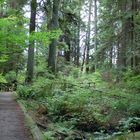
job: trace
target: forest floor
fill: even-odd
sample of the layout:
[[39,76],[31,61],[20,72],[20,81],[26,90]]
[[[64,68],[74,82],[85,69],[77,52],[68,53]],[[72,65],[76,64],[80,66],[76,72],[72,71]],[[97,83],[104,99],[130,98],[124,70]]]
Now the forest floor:
[[[112,76],[106,80],[99,71],[95,73],[87,75],[82,75],[74,76],[76,75],[69,76],[61,75],[58,77],[49,76],[43,77],[41,76],[36,78],[33,83],[29,86],[24,84],[18,85],[15,95],[19,101],[25,108],[36,124],[44,135],[46,139],[53,140],[81,140],[85,139],[87,140],[110,139],[117,140],[119,139],[126,140],[128,136],[130,138],[127,140],[140,140],[140,110],[139,81],[139,77],[136,76],[127,81],[128,74],[125,80],[115,83],[113,82],[116,77]],[[125,138],[120,138],[120,136]]]
[[0,140],[30,140],[30,135],[26,126],[25,125],[24,117],[23,113],[20,108],[18,104],[14,100],[12,97],[12,93],[0,93]]

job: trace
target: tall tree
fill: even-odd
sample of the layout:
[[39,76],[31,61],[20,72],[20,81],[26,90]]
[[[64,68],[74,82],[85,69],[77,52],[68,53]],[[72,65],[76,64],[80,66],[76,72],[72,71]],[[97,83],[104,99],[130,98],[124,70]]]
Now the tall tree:
[[[94,49],[96,53],[97,48],[97,0],[94,0],[94,27],[95,25],[94,30]],[[94,69],[96,72],[97,66],[97,61],[96,54],[95,54],[94,58],[95,62],[93,63],[95,63],[94,65]]]
[[[26,81],[27,83],[31,83],[33,79],[34,69],[34,46],[35,42],[33,41],[29,41],[28,55],[27,68],[27,72]],[[31,3],[31,10],[30,21],[29,32],[31,35],[34,31],[35,33],[36,24],[36,20],[37,6],[37,0],[32,0]]]
[[92,5],[93,1],[91,0],[89,2],[88,16],[88,20],[87,31],[86,44],[86,71],[88,74],[89,70],[89,60],[90,46],[91,32],[91,21],[92,9]]
[[[121,34],[120,39],[120,44],[118,50],[118,66],[120,69],[124,69],[126,66],[127,57],[126,56],[127,39],[128,35],[127,37],[128,33],[127,35],[128,31],[127,32],[128,28],[128,23],[125,17],[123,16],[121,20],[122,20],[122,30],[120,36]],[[127,10],[127,0],[125,0],[121,3],[120,8],[123,15]]]
[[79,3],[79,7],[78,11],[79,9],[78,15],[78,19],[77,32],[76,46],[76,65],[79,66],[80,64],[79,60],[80,58],[80,37],[81,23],[81,17],[80,19],[81,11],[81,7],[80,9],[81,5]]
[[[55,39],[53,39],[49,47],[49,53],[48,62],[48,66],[51,71],[51,72],[55,73],[56,71],[56,54],[57,40]],[[59,28],[59,12],[60,0],[53,0],[53,7],[52,18],[50,24],[50,30],[54,30]]]
[[[16,71],[17,74],[19,67],[23,54],[22,56],[23,49],[22,46],[25,45],[25,32],[23,24],[25,23],[24,19],[23,18],[22,11],[18,9],[21,5],[19,4],[17,0],[13,1],[8,0],[4,0],[0,2],[0,41],[0,57],[7,58],[5,62],[0,62],[0,73],[4,73],[3,74],[10,72],[8,71]],[[8,33],[8,37],[7,35]]]

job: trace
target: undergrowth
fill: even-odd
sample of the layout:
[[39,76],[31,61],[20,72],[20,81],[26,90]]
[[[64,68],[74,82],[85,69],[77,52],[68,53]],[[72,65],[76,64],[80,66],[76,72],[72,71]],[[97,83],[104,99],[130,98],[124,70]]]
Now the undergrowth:
[[49,76],[52,78],[48,78],[40,76],[37,77],[31,86],[21,85],[18,86],[17,92],[21,100],[22,97],[28,110],[33,110],[37,113],[42,114],[47,118],[48,122],[48,131],[44,133],[47,138],[48,136],[50,140],[60,137],[67,139],[74,139],[79,138],[89,137],[96,132],[104,134],[106,133],[111,134],[118,132],[124,132],[126,129],[126,124],[128,125],[127,130],[131,131],[135,130],[130,127],[132,122],[129,120],[133,120],[135,118],[135,124],[138,124],[137,129],[140,125],[137,121],[139,121],[140,114],[139,105],[140,101],[139,92],[139,76],[131,76],[127,73],[124,77],[124,81],[122,81],[117,84],[112,82],[115,80],[113,78],[111,82],[103,80],[103,75],[98,72],[94,74],[85,75],[73,76],[66,76],[60,73],[57,77]]

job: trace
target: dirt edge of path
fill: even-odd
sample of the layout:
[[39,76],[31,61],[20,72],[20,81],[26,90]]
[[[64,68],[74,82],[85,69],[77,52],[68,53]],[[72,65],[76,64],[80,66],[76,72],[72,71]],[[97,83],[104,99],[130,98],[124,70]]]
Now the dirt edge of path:
[[28,113],[26,109],[20,100],[17,100],[17,101],[20,106],[20,107],[22,110],[24,114],[25,118],[25,122],[27,125],[27,126],[30,130],[33,137],[33,140],[46,140],[45,137],[41,131],[38,127],[35,122],[32,118]]

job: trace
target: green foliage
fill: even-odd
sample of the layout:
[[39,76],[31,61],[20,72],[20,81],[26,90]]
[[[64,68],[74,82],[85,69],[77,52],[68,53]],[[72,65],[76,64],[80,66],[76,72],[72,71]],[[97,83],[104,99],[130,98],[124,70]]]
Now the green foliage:
[[[139,63],[137,59],[139,58],[140,12],[134,11],[137,9],[133,9],[133,1],[125,4],[125,1],[116,0],[115,2],[110,0],[97,1],[97,11],[98,15],[97,22],[97,35],[95,30],[94,38],[91,32],[89,62],[88,66],[93,68],[96,62],[99,72],[96,68],[96,73],[85,74],[81,73],[80,68],[75,66],[73,63],[78,55],[77,52],[80,44],[80,53],[81,51],[81,45],[86,46],[88,42],[84,39],[87,37],[87,21],[83,22],[81,18],[84,17],[83,9],[87,15],[89,2],[90,1],[78,0],[65,0],[60,6],[61,10],[59,12],[59,29],[53,30],[48,30],[47,28],[51,18],[53,1],[50,0],[50,4],[47,0],[47,6],[41,8],[42,4],[37,5],[39,10],[46,9],[47,17],[47,21],[44,20],[39,31],[33,32],[29,35],[29,31],[25,28],[29,22],[19,11],[8,7],[7,2],[0,10],[0,15],[3,8],[6,12],[6,16],[0,18],[0,66],[3,68],[0,68],[0,83],[7,85],[6,86],[14,81],[18,81],[17,93],[20,99],[27,100],[27,108],[34,111],[39,110],[40,106],[45,108],[45,112],[38,114],[52,121],[48,125],[48,132],[45,132],[46,139],[55,140],[56,138],[69,140],[76,139],[85,139],[81,134],[81,133],[98,131],[98,135],[105,132],[103,130],[107,132],[114,131],[122,118],[128,118],[121,121],[119,129],[123,131],[127,131],[135,129],[139,126],[140,108],[140,99],[139,95],[140,89],[140,81],[139,68],[138,64],[132,64],[132,58],[135,59],[135,63]],[[47,71],[46,57],[48,54],[48,45],[54,40],[60,40],[57,45],[57,51],[70,51],[71,62],[66,62],[64,57],[60,56],[57,56],[58,60],[58,73],[54,75]],[[24,85],[25,77],[25,63],[27,60],[27,48],[32,41],[35,45],[35,69],[33,83],[29,85]],[[124,61],[124,55],[127,60],[127,65],[138,65],[131,67],[133,70],[121,71],[121,67],[125,67],[126,70],[126,66],[121,66],[118,62]],[[130,28],[129,32],[126,28],[127,23]],[[94,30],[95,26],[91,25],[91,31]],[[83,57],[80,54],[80,64]],[[129,35],[134,34],[134,38]],[[24,64],[20,62],[24,59]],[[81,40],[79,45],[78,46],[79,39]],[[97,46],[93,43],[97,42]],[[23,71],[20,73],[21,67]],[[128,7],[130,8],[124,8],[123,6]],[[135,26],[132,27],[133,23]],[[4,1],[1,0],[0,3]]]
[[[5,48],[6,43],[5,45],[6,41],[10,46],[11,44],[25,46],[25,41],[27,38],[27,37],[25,33],[27,32],[25,32],[26,30],[19,24],[24,24],[25,22],[25,20],[23,18],[21,19],[21,17],[17,17],[11,16],[7,18],[4,18],[0,19],[0,29],[1,27],[0,34],[0,38],[1,40],[0,45],[2,50],[4,46]],[[22,19],[23,22],[22,23],[18,23],[21,22]]]
[[119,122],[120,128],[120,130],[125,131],[135,131],[135,129],[138,129],[136,128],[140,126],[140,118],[136,117],[130,117],[127,119],[123,119]]
[[[32,85],[28,86],[24,85],[23,87],[23,85],[19,85],[17,89],[17,92],[20,98],[26,99],[29,98],[37,99],[46,97],[47,96],[52,95],[52,90],[55,83],[55,81],[48,79],[44,77],[38,77],[34,82]],[[52,74],[48,75],[49,73],[47,74],[46,72],[46,76],[50,77],[54,75],[50,75]]]
[[39,43],[44,45],[44,47],[48,46],[53,39],[57,39],[57,41],[59,37],[62,33],[63,32],[59,29],[55,30],[54,30],[43,32],[44,31],[38,32],[34,32],[30,35],[29,39],[30,41],[34,41],[34,40],[38,42]]
[[19,85],[17,88],[17,92],[18,96],[22,99],[29,99],[33,98],[33,93],[32,88],[31,88],[27,86]]
[[49,132],[44,132],[44,137],[45,135],[46,140],[54,140],[56,138],[53,137],[54,133],[53,131],[47,131]]
[[137,100],[132,103],[131,102],[131,106],[130,104],[128,110],[132,116],[140,116],[140,103],[139,105],[140,100],[136,95],[137,99]]
[[3,63],[7,61],[8,60],[8,56],[6,55],[1,55],[0,58],[0,63]]
[[19,72],[21,73],[17,75],[17,80],[18,84],[23,84],[25,81],[25,73],[23,72]]
[[43,134],[45,135],[47,139],[54,140],[59,137],[59,138],[69,140],[77,138],[81,138],[82,136],[83,135],[79,133],[81,132],[74,131],[73,128],[72,124],[69,122],[58,122],[53,124],[51,124],[53,123],[49,124],[49,130]]
[[12,82],[17,80],[17,76],[15,72],[13,71],[8,72],[10,73],[6,73],[5,78],[6,79],[8,83],[12,83]]
[[128,70],[124,75],[124,79],[126,83],[126,86],[129,88],[134,90],[138,92],[140,91],[140,75],[138,74],[136,75],[132,70]]
[[127,80],[127,83],[126,83],[129,88],[134,89],[138,91],[140,91],[140,75],[135,76],[131,77]]
[[39,78],[35,80],[35,81],[31,87],[35,94],[35,96],[36,98],[43,97],[51,95],[52,90],[54,83],[53,85],[53,81],[48,79],[44,77],[39,77]]
[[121,111],[126,112],[128,110],[129,102],[129,101],[125,99],[123,100],[119,100],[115,102],[113,107],[118,110]]
[[[26,30],[23,26],[24,23],[26,23],[26,21],[21,15],[13,16],[14,15],[10,16],[7,15],[7,17],[3,18],[0,19],[0,53],[1,51],[0,59],[0,63],[1,67],[0,70],[3,71],[9,72],[11,70],[15,70],[17,68],[18,64],[18,63],[21,59],[22,54],[23,50],[26,45],[25,40],[26,42],[27,37]],[[5,72],[4,73],[5,75]]]
[[59,42],[57,46],[58,50],[63,50],[67,51],[68,49],[68,45],[64,42]]
[[[139,109],[139,104],[140,100],[139,95],[131,92],[127,88],[123,88],[119,85],[111,89],[108,82],[102,81],[102,75],[99,71],[93,74],[81,75],[78,70],[68,66],[68,69],[71,69],[69,73],[65,68],[65,73],[60,72],[56,77],[54,75],[50,74],[46,71],[43,71],[43,75],[37,76],[33,83],[30,87],[22,86],[18,88],[20,98],[27,99],[35,99],[35,104],[30,102],[28,106],[31,105],[32,111],[35,106],[43,105],[46,111],[45,116],[50,119],[52,123],[48,126],[49,131],[45,133],[46,138],[52,140],[59,136],[62,138],[72,139],[79,138],[79,133],[76,131],[90,132],[97,131],[99,132],[103,130],[107,132],[110,131],[110,126],[112,129],[112,131],[117,129],[116,128],[123,116],[125,118],[132,116],[132,118],[139,117],[140,114]],[[125,129],[125,124],[120,124],[118,131],[121,132]],[[91,84],[89,87],[89,83],[95,83],[96,87]],[[136,127],[138,123],[135,123]]]
[[0,75],[0,83],[7,83],[7,81],[3,75],[1,73]]

